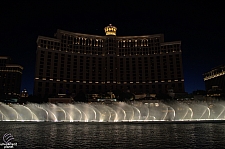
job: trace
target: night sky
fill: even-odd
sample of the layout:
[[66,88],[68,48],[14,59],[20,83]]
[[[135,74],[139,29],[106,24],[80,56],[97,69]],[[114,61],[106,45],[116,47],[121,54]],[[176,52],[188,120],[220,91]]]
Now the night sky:
[[15,64],[19,64],[24,67],[21,90],[26,88],[31,95],[33,91],[36,52],[36,41],[38,36],[54,37],[54,35],[58,29],[79,33],[99,35],[105,35],[103,28],[111,23],[118,28],[117,32],[117,36],[138,35],[164,34],[165,40],[167,42],[180,40],[182,42],[183,68],[185,83],[185,91],[189,93],[197,89],[204,90],[205,88],[202,74],[219,65],[225,64],[225,11],[222,2],[208,3],[204,1],[183,2],[177,1],[162,1],[141,3],[129,1],[127,3],[123,2],[106,1],[102,3],[95,1],[83,3],[79,2],[42,1],[20,2],[1,2],[0,11],[0,56],[10,56]]

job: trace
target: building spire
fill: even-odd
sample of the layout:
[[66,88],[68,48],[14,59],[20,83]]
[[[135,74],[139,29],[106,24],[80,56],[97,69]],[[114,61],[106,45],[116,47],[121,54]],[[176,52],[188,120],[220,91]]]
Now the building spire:
[[116,35],[116,30],[118,29],[114,26],[111,25],[113,24],[109,24],[109,26],[107,26],[104,28],[106,35]]

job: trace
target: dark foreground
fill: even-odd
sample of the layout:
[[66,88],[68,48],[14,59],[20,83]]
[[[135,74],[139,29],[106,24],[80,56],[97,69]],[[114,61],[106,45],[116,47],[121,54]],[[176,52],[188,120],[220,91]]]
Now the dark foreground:
[[[191,122],[186,121],[184,122],[174,123],[174,121],[168,121],[165,123],[161,122],[160,123],[140,122],[116,122],[118,123],[105,122],[101,123],[97,122],[84,123],[86,122],[41,122],[0,122],[0,137],[7,133],[12,135],[14,139],[10,142],[18,144],[14,148],[32,149],[33,148],[46,148],[50,149],[59,148],[223,148],[225,145],[225,121],[218,121],[209,122],[211,121]],[[0,141],[0,145],[4,142]]]

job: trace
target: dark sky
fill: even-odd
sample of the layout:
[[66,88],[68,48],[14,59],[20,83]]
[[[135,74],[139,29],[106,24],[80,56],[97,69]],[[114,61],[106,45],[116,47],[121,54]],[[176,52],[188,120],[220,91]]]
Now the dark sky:
[[36,53],[36,40],[39,35],[53,37],[57,29],[60,29],[73,32],[89,34],[104,35],[104,27],[111,23],[118,28],[117,33],[118,36],[134,35],[147,35],[163,33],[166,42],[180,40],[182,43],[183,65],[183,69],[185,81],[185,91],[190,93],[195,90],[200,89],[205,89],[202,74],[221,64],[225,64],[225,47],[225,10],[222,2],[208,3],[204,1],[193,1],[189,2],[171,1],[144,2],[140,3],[130,1],[126,2],[105,1],[101,3],[94,1],[90,3],[84,1],[83,3],[74,1],[67,2],[61,1],[54,1],[8,2],[1,2],[0,11],[0,56],[10,56],[13,60],[13,62],[24,66],[22,85],[22,89],[26,88],[31,95],[33,92],[33,88]]

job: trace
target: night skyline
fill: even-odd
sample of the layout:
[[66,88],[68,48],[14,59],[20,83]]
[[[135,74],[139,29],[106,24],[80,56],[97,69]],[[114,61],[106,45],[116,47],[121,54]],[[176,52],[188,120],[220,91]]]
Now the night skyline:
[[110,4],[110,9],[105,2],[105,6],[98,3],[92,4],[70,3],[50,2],[14,3],[2,4],[1,13],[1,32],[0,43],[1,49],[0,56],[8,56],[12,58],[14,63],[17,63],[24,67],[21,91],[26,88],[31,95],[33,91],[36,50],[37,47],[36,42],[38,35],[44,36],[53,37],[57,29],[87,34],[104,35],[104,27],[110,23],[114,25],[118,28],[117,32],[117,36],[141,35],[164,34],[166,41],[174,41],[181,40],[181,45],[183,60],[183,68],[185,84],[185,91],[189,93],[198,89],[205,89],[203,78],[202,74],[210,70],[214,67],[224,64],[223,56],[224,54],[223,48],[225,45],[224,40],[224,11],[219,3],[213,4],[199,3],[184,3],[180,4],[172,2],[156,3],[137,4],[115,3]]

